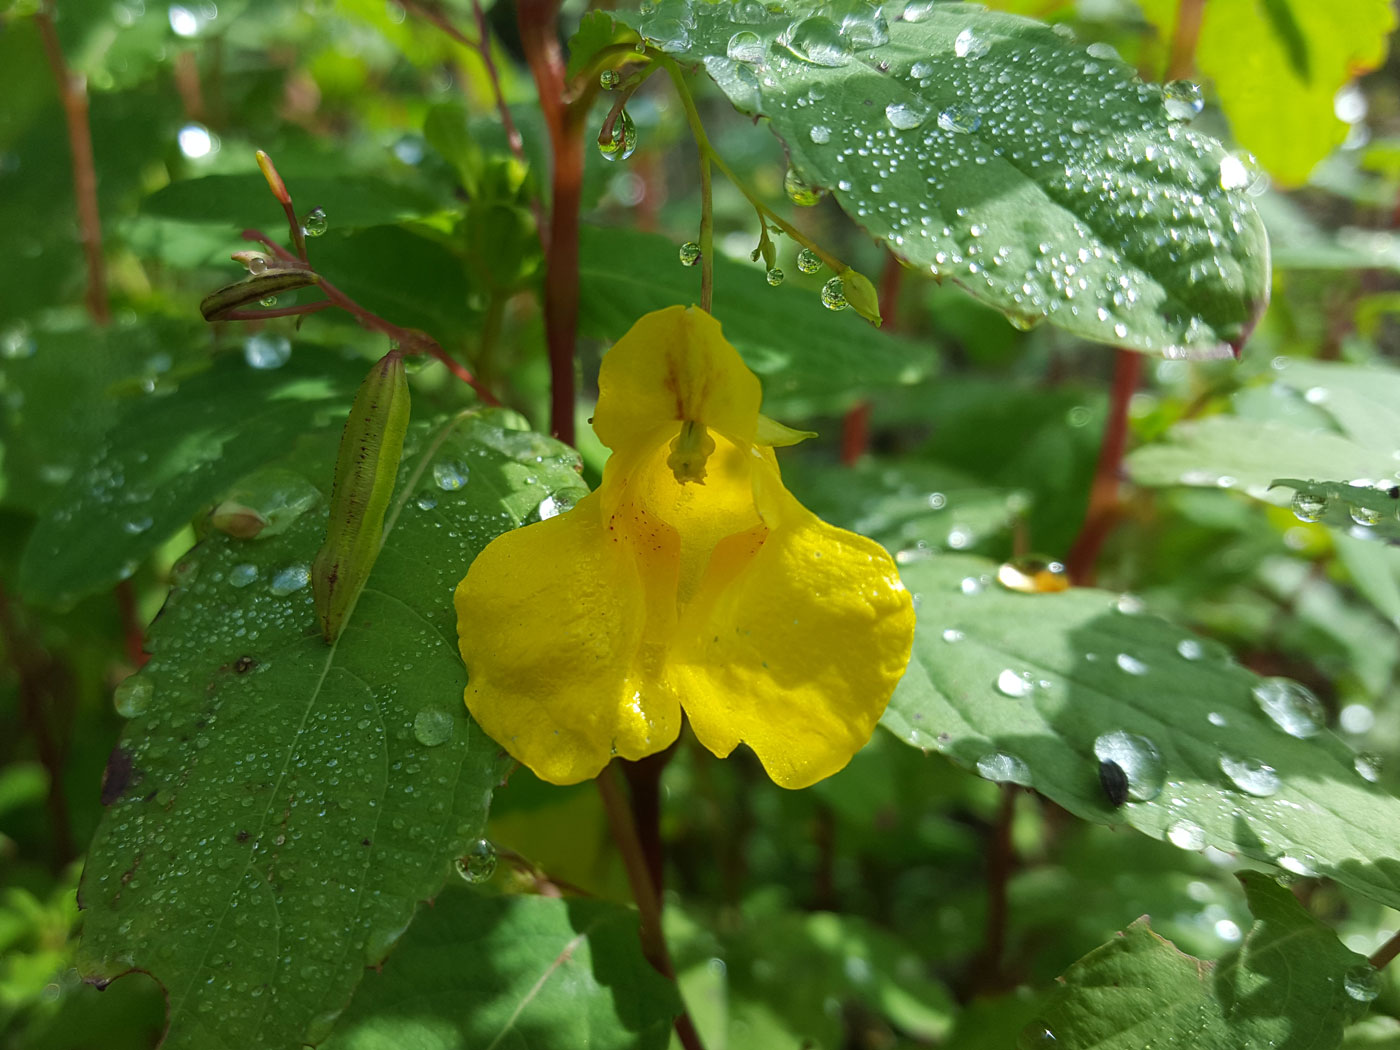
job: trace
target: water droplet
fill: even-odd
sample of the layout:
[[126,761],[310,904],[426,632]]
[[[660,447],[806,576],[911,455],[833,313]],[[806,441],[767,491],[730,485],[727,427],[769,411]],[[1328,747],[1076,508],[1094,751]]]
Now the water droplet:
[[134,718],[145,712],[148,708],[154,692],[151,680],[139,674],[134,674],[122,681],[116,688],[113,695],[113,701],[116,712],[124,718]]
[[1017,1041],[1017,1050],[1041,1050],[1059,1042],[1052,1029],[1041,1023],[1033,1023],[1023,1030]]
[[1348,996],[1356,1001],[1369,1003],[1378,997],[1380,989],[1378,971],[1368,963],[1362,963],[1348,970],[1344,977],[1344,988]]
[[1370,528],[1380,523],[1382,516],[1381,512],[1365,505],[1357,503],[1353,503],[1348,506],[1349,514],[1353,522],[1362,527]]
[[784,178],[784,191],[792,203],[799,206],[807,207],[816,205],[824,195],[824,191],[808,183],[798,170],[794,167],[789,167]]
[[821,291],[821,301],[823,306],[830,310],[837,311],[846,309],[849,305],[844,295],[844,281],[839,277],[832,277],[824,285]]
[[976,767],[978,773],[986,779],[1001,783],[1012,783],[1027,787],[1031,786],[1032,780],[1029,768],[1021,759],[1006,752],[995,751],[984,755],[977,760]]
[[632,118],[624,108],[619,113],[612,127],[610,137],[606,138],[599,137],[598,149],[603,159],[611,162],[628,159],[634,152],[637,144],[637,131]]
[[783,283],[785,276],[784,271],[780,268],[774,267],[767,270],[765,277],[768,284],[775,287]]
[[802,248],[797,257],[796,264],[799,271],[804,274],[809,275],[817,273],[822,267],[822,263],[818,255],[809,248]]
[[1127,796],[1136,801],[1145,802],[1157,797],[1165,781],[1165,768],[1159,752],[1153,743],[1145,737],[1118,730],[1100,735],[1094,742],[1094,753],[1099,762],[1115,762],[1127,777]]
[[123,530],[130,535],[138,535],[150,529],[154,525],[153,518],[148,516],[144,516],[139,518],[129,520],[123,523]]
[[277,305],[278,299],[276,295],[270,295],[260,299],[260,305],[266,308],[272,308]]
[[797,57],[811,64],[831,68],[842,67],[852,59],[851,45],[834,21],[822,15],[815,15],[802,20],[790,29],[784,44]]
[[231,587],[240,589],[255,581],[260,573],[257,566],[251,563],[242,563],[231,568],[227,575],[227,580]]
[[1188,80],[1174,80],[1163,86],[1163,103],[1169,120],[1180,122],[1191,120],[1202,111],[1204,103],[1202,90],[1198,84]]
[[743,30],[732,35],[728,41],[727,50],[728,57],[733,61],[757,64],[763,61],[765,53],[765,48],[762,40],[757,33],[747,30]]
[[1002,695],[1015,699],[1020,699],[1030,695],[1034,687],[1029,673],[1020,673],[1008,668],[1001,671],[995,682],[995,687]]
[[1146,605],[1144,601],[1135,594],[1125,593],[1119,596],[1115,603],[1116,610],[1125,615],[1138,615],[1145,611]]
[[911,0],[906,5],[901,16],[904,21],[912,23],[918,23],[926,20],[931,17],[939,6],[939,0]]
[[1364,752],[1357,754],[1354,758],[1354,768],[1359,776],[1365,780],[1373,783],[1378,782],[1380,778],[1382,761],[1379,755]]
[[33,357],[37,350],[37,346],[31,335],[27,324],[20,322],[0,333],[0,357],[13,360]]
[[1149,668],[1146,663],[1127,653],[1118,653],[1115,659],[1117,666],[1126,673],[1138,676],[1147,675]]
[[990,47],[990,42],[976,35],[971,28],[966,28],[959,33],[954,42],[954,53],[959,57],[972,60],[978,59],[986,54]]
[[1064,565],[1060,562],[1033,556],[1023,556],[1004,563],[998,568],[996,579],[1003,586],[1010,590],[1027,594],[1055,593],[1066,590],[1070,585]]
[[269,262],[266,256],[255,253],[247,255],[246,269],[251,276],[258,276],[268,271],[269,266]]
[[1292,499],[1291,508],[1296,518],[1301,521],[1311,523],[1320,521],[1324,515],[1328,504],[1327,498],[1324,494],[1302,491],[1297,491]]
[[945,131],[963,134],[969,134],[975,132],[980,128],[982,121],[980,113],[972,105],[965,103],[955,103],[939,113],[937,120],[938,126]]
[[437,508],[437,498],[428,492],[420,494],[416,499],[415,503],[418,508],[422,510],[431,510]]
[[1189,820],[1181,820],[1174,823],[1167,828],[1167,839],[1175,846],[1184,850],[1198,851],[1204,848],[1206,843],[1204,830],[1200,826]]
[[459,490],[467,484],[469,476],[469,468],[463,463],[452,461],[442,461],[434,463],[432,470],[433,477],[437,487],[445,491],[454,491]]
[[1265,714],[1289,735],[1301,738],[1314,736],[1324,728],[1326,716],[1323,706],[1312,692],[1300,683],[1286,678],[1275,677],[1262,680],[1253,687],[1252,694],[1257,704]]
[[417,712],[414,719],[413,728],[414,737],[421,744],[428,747],[438,746],[448,741],[453,736],[454,720],[450,713],[440,708],[426,707]]
[[304,565],[292,565],[281,570],[274,576],[269,587],[269,592],[276,596],[286,596],[304,588],[309,581],[310,575],[308,567]]
[[479,839],[471,845],[466,853],[456,859],[455,868],[462,879],[469,883],[476,884],[489,880],[497,867],[497,854],[491,843],[484,839]]
[[1178,654],[1183,658],[1190,661],[1196,661],[1202,659],[1204,655],[1204,648],[1200,641],[1193,638],[1188,638],[1180,640],[1176,647]]
[[538,506],[536,511],[539,521],[548,520],[557,516],[564,511],[570,509],[570,503],[562,497],[558,498],[552,495],[542,500]]
[[1315,865],[1315,858],[1308,854],[1293,855],[1288,853],[1278,857],[1276,861],[1277,865],[1293,875],[1305,877],[1314,877],[1318,874]]
[[691,267],[695,265],[700,261],[702,253],[699,243],[689,241],[682,244],[679,249],[678,254],[679,260],[681,264],[687,267]]
[[316,207],[306,216],[302,224],[305,235],[309,237],[318,237],[324,234],[329,226],[326,213],[322,207]]
[[606,91],[610,91],[616,89],[620,84],[622,80],[622,75],[616,70],[612,69],[608,69],[601,72],[599,76],[599,83],[601,88]]
[[943,640],[948,643],[955,643],[961,641],[965,638],[965,634],[960,630],[953,628],[943,630],[942,635]]
[[1274,768],[1255,759],[1243,758],[1226,753],[1222,753],[1219,759],[1220,768],[1225,774],[1240,790],[1257,797],[1268,797],[1276,793],[1282,784]]
[[291,341],[284,336],[265,332],[259,332],[247,338],[244,344],[244,358],[249,367],[261,370],[271,370],[281,367],[289,360],[292,350]]
[[1105,42],[1096,42],[1087,46],[1086,51],[1089,56],[1104,61],[1120,61],[1121,57],[1116,49],[1111,45]]
[[931,107],[922,101],[916,99],[891,103],[885,109],[886,118],[893,127],[902,130],[910,130],[918,127],[925,123],[931,113]]
[[816,144],[825,144],[830,141],[831,133],[830,128],[824,125],[817,124],[810,127],[809,132],[809,136],[812,142]]
[[1221,158],[1219,182],[1224,190],[1242,191],[1251,196],[1259,196],[1267,191],[1270,181],[1269,177],[1252,153],[1244,150],[1226,154]]

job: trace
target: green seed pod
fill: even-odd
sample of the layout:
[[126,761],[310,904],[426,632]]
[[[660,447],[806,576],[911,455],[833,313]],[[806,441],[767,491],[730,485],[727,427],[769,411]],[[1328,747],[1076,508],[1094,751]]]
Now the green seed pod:
[[410,396],[402,353],[393,349],[373,367],[358,390],[342,435],[333,484],[327,537],[313,564],[312,583],[317,611],[326,641],[333,644],[371,571],[381,546],[385,513],[392,496],[409,418]]
[[276,268],[266,270],[257,275],[219,289],[207,296],[201,303],[201,312],[206,321],[214,321],[243,307],[259,304],[265,298],[318,283],[321,278],[312,270],[296,268]]
[[872,282],[861,273],[851,268],[847,268],[839,274],[844,283],[844,294],[847,302],[858,314],[878,327],[882,321],[879,308],[878,294]]

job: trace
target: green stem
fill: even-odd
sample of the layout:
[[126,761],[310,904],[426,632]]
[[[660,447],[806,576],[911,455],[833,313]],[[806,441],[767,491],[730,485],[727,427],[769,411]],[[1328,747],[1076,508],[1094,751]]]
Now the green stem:
[[763,203],[759,197],[724,161],[711,144],[706,134],[693,98],[680,68],[668,55],[648,49],[647,54],[664,67],[670,77],[680,99],[693,136],[702,155],[702,179],[708,179],[708,172],[704,170],[705,161],[712,162],[745,197],[761,216],[799,244],[815,253],[826,265],[839,275],[849,268],[844,262],[829,253]]

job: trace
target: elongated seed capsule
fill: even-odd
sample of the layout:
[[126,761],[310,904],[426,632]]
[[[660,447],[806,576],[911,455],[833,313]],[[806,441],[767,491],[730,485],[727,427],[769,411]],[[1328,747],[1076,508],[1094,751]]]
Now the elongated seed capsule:
[[312,570],[312,585],[323,634],[328,643],[334,642],[372,569],[381,545],[384,516],[393,492],[410,412],[410,396],[402,354],[393,349],[374,365],[356,393],[342,436],[334,477],[326,541],[316,557]]
[[207,321],[218,320],[223,316],[242,307],[261,302],[264,298],[319,283],[320,277],[312,270],[296,268],[268,269],[257,275],[219,289],[204,298],[201,303],[201,313]]

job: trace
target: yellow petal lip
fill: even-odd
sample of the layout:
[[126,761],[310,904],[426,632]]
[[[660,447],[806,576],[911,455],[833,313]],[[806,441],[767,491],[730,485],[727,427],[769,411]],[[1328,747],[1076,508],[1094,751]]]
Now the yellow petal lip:
[[784,488],[772,446],[806,436],[759,417],[760,386],[708,313],[677,306],[645,316],[604,356],[594,431],[613,450],[598,490],[558,517],[504,533],[480,553],[456,591],[460,647],[469,672],[466,703],[482,728],[543,779],[565,785],[596,775],[614,754],[633,759],[663,750],[677,738],[683,708],[700,742],[722,758],[745,742],[779,786],[803,788],[837,771],[867,742],[910,658],[914,611],[891,556],[874,542],[821,521]]

